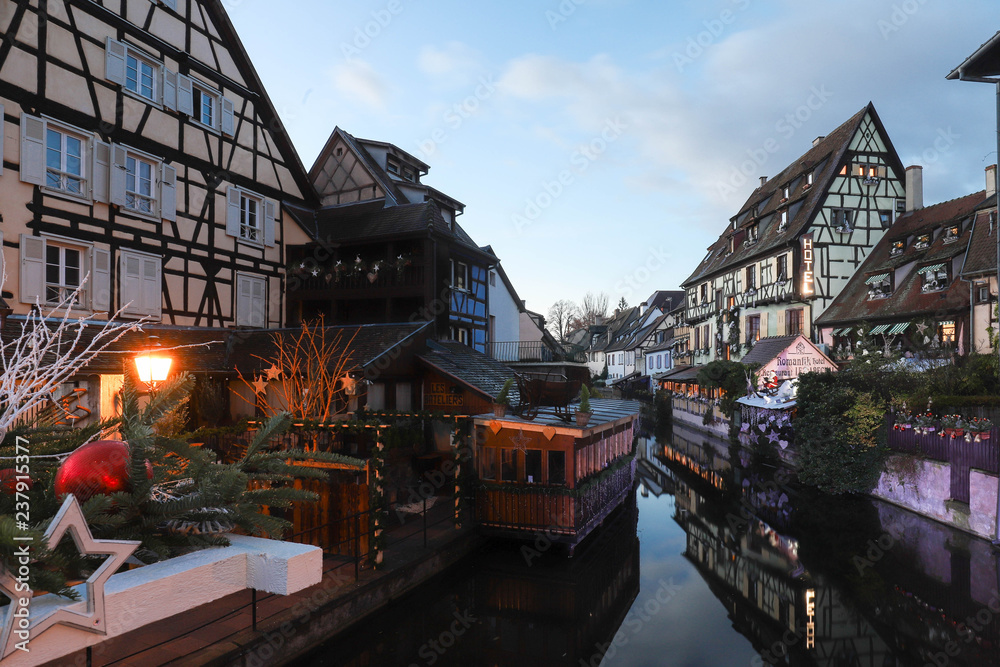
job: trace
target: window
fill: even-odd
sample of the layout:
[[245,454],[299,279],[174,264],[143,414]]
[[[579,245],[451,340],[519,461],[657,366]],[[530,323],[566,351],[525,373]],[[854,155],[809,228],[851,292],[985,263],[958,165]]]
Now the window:
[[759,225],[757,224],[753,224],[748,228],[746,241],[744,245],[750,245],[754,244],[758,241]]
[[866,280],[866,284],[869,288],[867,298],[869,301],[887,298],[893,293],[892,280],[893,276],[892,272],[870,275]]
[[366,406],[369,410],[376,411],[381,411],[386,409],[385,394],[386,386],[382,383],[372,383],[367,387],[366,398]]
[[516,455],[518,450],[502,448],[500,450],[500,468],[502,481],[517,481],[517,459]]
[[481,478],[484,480],[496,480],[497,454],[497,449],[494,447],[484,447],[482,455],[480,458],[481,462]]
[[89,308],[96,311],[108,311],[110,304],[110,252],[105,249],[95,248],[88,244],[55,237],[44,237],[21,234],[20,239],[20,301],[30,304],[53,304],[69,298],[76,289],[80,287],[84,277],[89,273],[90,277],[85,289],[78,293],[72,304],[79,308]]
[[490,286],[495,288],[496,284],[496,272],[491,271],[490,274]]
[[880,223],[883,230],[889,228],[892,224],[892,211],[883,210],[879,212]]
[[778,232],[783,231],[787,228],[788,222],[788,209],[783,209],[785,210],[780,211],[780,216],[779,221]]
[[407,181],[412,182],[417,182],[416,171],[411,167],[407,166],[403,166],[402,171],[402,178]]
[[955,321],[942,321],[938,327],[938,335],[942,345],[954,345],[956,341],[956,325]]
[[989,303],[991,299],[990,300],[990,295],[989,286],[985,284],[980,284],[976,286],[976,303]]
[[231,185],[227,192],[227,234],[249,244],[273,247],[275,243],[275,229],[276,205],[273,200],[266,199],[255,193]]
[[745,283],[746,291],[748,292],[755,289],[756,285],[756,266],[748,266],[745,270]]
[[945,228],[943,238],[943,243],[948,244],[956,242],[959,240],[959,225],[954,225]]
[[803,332],[803,309],[792,309],[786,311],[786,335],[797,335]]
[[926,266],[919,269],[918,272],[922,277],[922,281],[921,292],[934,292],[944,290],[949,286],[948,264],[935,264],[937,265]]
[[120,303],[125,315],[161,317],[162,312],[162,282],[161,271],[162,259],[157,256],[122,249],[120,257],[119,283]]
[[788,280],[787,265],[787,255],[781,255],[776,258],[776,266],[777,282],[782,283]]
[[[46,245],[45,264],[45,301],[50,304],[59,302],[66,298],[81,285],[81,271],[83,263],[84,250],[77,248],[71,248],[50,243]],[[78,298],[83,299],[82,293]]]
[[451,284],[454,289],[464,291],[468,289],[468,267],[467,263],[451,260]]
[[564,485],[566,482],[566,456],[564,451],[548,451],[548,483]]
[[831,209],[831,224],[837,232],[844,233],[853,231],[852,220],[853,211],[846,209]]
[[814,181],[814,172],[810,171],[806,176],[806,187],[809,187],[813,185]]
[[921,250],[926,249],[930,246],[931,240],[931,234],[923,234],[918,236],[914,244],[914,250]]
[[156,213],[156,199],[154,194],[156,185],[155,174],[157,170],[157,165],[150,161],[133,155],[128,155],[126,159],[126,192],[125,207],[140,213],[151,214]]
[[200,124],[216,130],[219,129],[219,94],[195,82],[193,86],[193,109],[194,113],[192,117]]
[[761,320],[760,315],[752,315],[747,317],[747,342],[755,342],[760,340],[760,330]]
[[157,92],[156,81],[159,75],[159,64],[141,55],[132,48],[128,48],[125,57],[126,68],[125,85],[126,89],[152,101],[157,101]]
[[852,175],[863,179],[865,183],[872,182],[878,182],[879,179],[886,177],[886,166],[877,164],[864,162],[857,162],[852,165]]
[[237,273],[236,278],[236,325],[249,327],[262,328],[266,326],[266,291],[267,283],[266,278],[247,274]]
[[896,213],[904,213],[906,210],[906,202],[904,198],[896,198]]
[[905,240],[899,240],[892,242],[889,253],[889,256],[892,257],[902,255],[905,249]]
[[84,164],[86,154],[85,147],[88,143],[88,139],[81,135],[75,134],[49,124],[46,128],[46,187],[81,196],[88,196],[86,174]]
[[398,176],[400,173],[400,165],[395,159],[391,157],[387,157],[386,167],[386,171],[390,174]]
[[788,199],[790,195],[790,187],[789,185],[785,185],[782,189],[782,196],[783,200],[788,200]]
[[700,303],[704,304],[708,302],[708,284],[706,283],[700,286]]
[[528,449],[524,453],[525,467],[525,482],[529,484],[538,484],[542,483],[542,450]]

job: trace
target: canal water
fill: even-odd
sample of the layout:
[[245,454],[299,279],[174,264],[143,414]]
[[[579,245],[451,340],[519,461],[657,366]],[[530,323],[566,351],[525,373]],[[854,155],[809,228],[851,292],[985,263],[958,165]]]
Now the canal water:
[[639,439],[636,491],[571,558],[540,535],[530,544],[491,543],[431,582],[317,650],[304,664],[314,667],[452,667],[615,667],[698,667],[775,665],[849,667],[934,667],[1000,665],[1000,599],[997,556],[986,542],[888,504],[863,498],[821,497],[800,487],[789,475],[742,449],[679,427],[656,438]]

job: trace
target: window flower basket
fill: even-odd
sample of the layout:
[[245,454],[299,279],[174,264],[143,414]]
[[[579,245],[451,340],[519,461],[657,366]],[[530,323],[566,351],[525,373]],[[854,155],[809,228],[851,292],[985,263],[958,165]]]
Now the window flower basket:
[[979,418],[970,420],[967,428],[970,434],[976,442],[987,441],[991,438],[991,434],[994,424],[989,418]]
[[911,430],[913,427],[913,416],[907,413],[901,413],[896,416],[896,421],[893,428],[900,431]]
[[921,434],[931,434],[937,431],[937,423],[930,411],[916,416],[914,420],[914,432]]
[[959,415],[944,415],[941,420],[942,424],[942,436],[949,436],[953,439],[964,435],[966,423],[964,419]]

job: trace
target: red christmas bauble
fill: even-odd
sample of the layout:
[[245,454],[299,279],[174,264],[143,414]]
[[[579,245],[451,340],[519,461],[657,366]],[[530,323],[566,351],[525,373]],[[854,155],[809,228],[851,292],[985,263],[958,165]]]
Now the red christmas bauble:
[[[55,476],[54,489],[58,498],[71,492],[81,503],[95,495],[106,495],[122,491],[130,491],[129,474],[130,450],[126,442],[108,440],[91,442],[80,447],[71,453],[60,466]],[[152,467],[148,460],[146,461],[147,475],[151,479],[153,475]]]
[[25,490],[30,490],[33,485],[33,481],[25,476],[21,476],[21,480],[16,479],[18,476],[14,468],[8,468],[4,469],[0,469],[0,491],[7,495],[14,495],[17,491],[17,485],[19,481],[24,482],[27,487]]

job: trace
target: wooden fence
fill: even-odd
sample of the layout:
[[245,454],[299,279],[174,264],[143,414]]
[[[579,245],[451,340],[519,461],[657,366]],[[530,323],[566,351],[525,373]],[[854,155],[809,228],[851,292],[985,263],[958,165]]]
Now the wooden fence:
[[[968,504],[970,497],[970,470],[974,468],[995,474],[1000,473],[1000,446],[998,442],[1000,428],[995,427],[991,430],[989,439],[978,442],[966,442],[964,436],[955,438],[942,434],[940,422],[935,432],[927,434],[918,434],[913,429],[896,430],[894,416],[888,415],[887,422],[889,448],[896,452],[921,455],[930,459],[948,463],[951,469],[951,498]],[[970,409],[961,409],[962,413],[968,416],[978,416]]]

